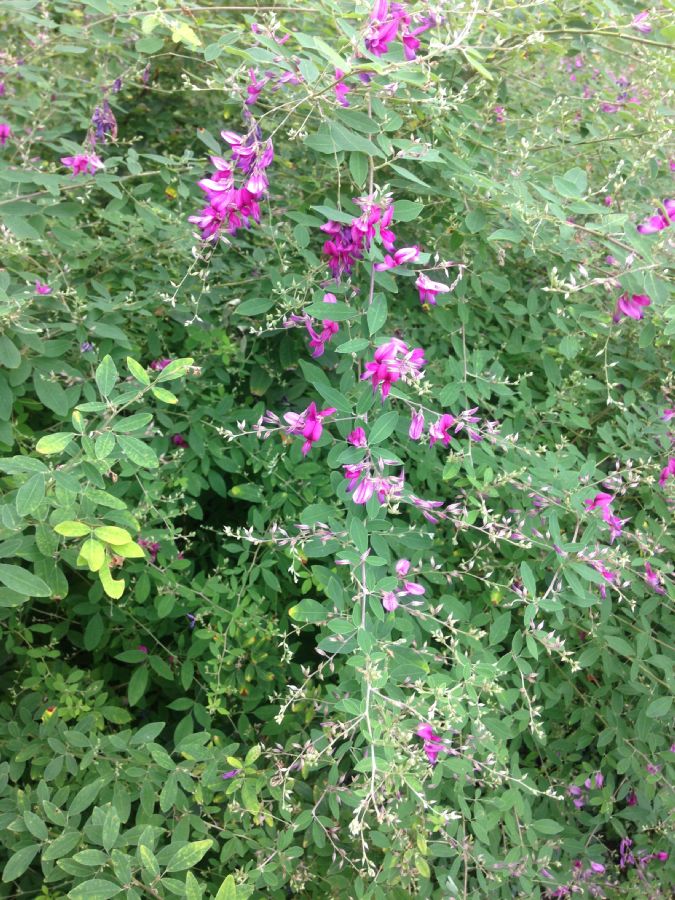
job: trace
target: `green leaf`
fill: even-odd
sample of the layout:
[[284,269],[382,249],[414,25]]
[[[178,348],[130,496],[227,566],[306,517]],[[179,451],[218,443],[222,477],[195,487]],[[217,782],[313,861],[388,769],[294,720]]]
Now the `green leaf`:
[[352,404],[338,391],[329,385],[318,382],[314,384],[314,386],[323,399],[331,407],[335,407],[339,412],[352,413]]
[[74,816],[79,814],[93,804],[105,783],[105,778],[99,778],[94,781],[84,786],[75,796],[68,809],[69,816]]
[[201,860],[213,845],[212,840],[202,840],[189,843],[177,850],[169,859],[166,865],[166,872],[181,871],[192,868]]
[[558,834],[563,831],[563,826],[551,819],[541,819],[533,822],[531,827],[541,834],[550,835]]
[[119,434],[117,437],[117,442],[120,446],[125,456],[133,463],[143,469],[159,469],[159,460],[155,452],[150,445],[144,443],[135,438]]
[[95,381],[103,398],[108,398],[113,389],[118,378],[118,372],[112,358],[107,354],[97,367],[95,374]]
[[95,528],[94,532],[97,538],[106,543],[113,545],[122,545],[130,543],[133,539],[129,532],[117,526],[102,526]]
[[46,455],[50,455],[62,452],[71,442],[75,435],[72,433],[57,433],[55,434],[47,435],[39,439],[36,445],[36,452]]
[[664,696],[653,701],[647,706],[646,713],[647,717],[652,718],[662,718],[668,715],[670,711],[672,703],[672,697],[668,696]]
[[111,432],[104,432],[96,438],[94,451],[97,459],[102,460],[107,458],[114,451],[116,442],[115,437]]
[[233,875],[229,874],[222,883],[215,897],[215,900],[237,900],[237,889],[236,882]]
[[352,152],[349,157],[349,170],[357,186],[361,187],[365,184],[368,174],[368,156],[361,152]]
[[155,382],[171,381],[183,376],[186,374],[186,369],[190,367],[194,362],[194,358],[180,358],[173,361],[167,366],[159,372]]
[[62,834],[46,847],[42,855],[42,861],[51,861],[62,858],[69,855],[80,842],[82,837],[79,831],[70,831]]
[[248,780],[243,782],[241,789],[241,800],[245,809],[253,815],[255,815],[260,811],[261,805],[259,800],[258,800],[255,782]]
[[19,516],[27,516],[39,507],[45,496],[45,476],[42,474],[35,474],[19,488],[16,498],[16,509]]
[[126,433],[125,434],[144,429],[151,423],[153,417],[151,413],[138,413],[130,416],[120,418],[112,424],[112,430],[116,432]]
[[24,874],[41,848],[39,844],[35,844],[23,848],[17,851],[10,856],[4,868],[2,876],[2,881],[6,883],[16,881],[20,876]]
[[54,526],[54,531],[58,534],[65,537],[81,537],[90,534],[92,528],[81,522],[71,520],[67,520]]
[[502,642],[508,634],[511,622],[511,611],[506,611],[497,615],[490,626],[489,637],[489,643],[491,647]]
[[150,377],[146,370],[136,361],[132,357],[127,357],[126,362],[128,369],[132,376],[144,386],[150,386]]
[[635,658],[635,650],[626,640],[620,637],[612,635],[608,635],[606,638],[607,645],[618,653],[630,659]]
[[163,388],[153,387],[151,390],[152,395],[157,399],[163,402],[171,404],[175,404],[179,401],[171,392]]
[[520,565],[520,573],[523,584],[527,591],[529,596],[534,599],[537,594],[535,578],[531,568],[527,562],[523,561]]
[[376,444],[382,442],[392,434],[398,422],[399,416],[398,412],[394,411],[390,411],[379,416],[370,430],[368,437],[369,444]]
[[51,589],[43,580],[19,566],[7,564],[0,564],[0,582],[16,593],[30,597],[50,597],[52,593]]
[[144,844],[140,844],[138,848],[138,854],[143,867],[153,879],[159,877],[160,873],[159,865],[155,856],[151,849]]
[[70,407],[68,397],[64,389],[58,382],[49,380],[47,377],[36,371],[33,377],[33,382],[36,394],[41,403],[60,417],[66,416]]
[[145,692],[148,681],[148,670],[147,665],[143,665],[136,668],[129,680],[128,689],[128,695],[129,705],[133,706],[137,705]]
[[587,190],[587,173],[582,169],[576,167],[566,172],[563,176],[553,176],[553,183],[556,190],[561,196],[570,199],[574,199],[581,198]]
[[117,895],[123,890],[122,886],[116,884],[110,881],[102,879],[92,879],[78,885],[69,892],[67,896],[70,900],[107,900]]
[[106,852],[110,853],[116,842],[120,831],[121,822],[118,814],[116,810],[113,806],[108,806],[102,828],[102,843]]
[[171,773],[167,778],[163,786],[159,796],[159,802],[160,810],[165,813],[173,807],[177,797],[178,789],[177,777],[175,773]]
[[49,836],[48,829],[44,821],[37,815],[28,809],[27,809],[24,813],[24,821],[30,833],[36,838],[41,841],[46,841]]
[[119,599],[123,594],[125,587],[125,581],[122,579],[117,580],[113,579],[110,569],[107,565],[103,565],[98,571],[99,580],[106,594],[113,599]]
[[201,900],[202,896],[202,891],[198,881],[192,873],[189,870],[186,875],[185,888],[185,896],[186,900]]
[[300,622],[317,623],[327,620],[327,610],[318,602],[309,598],[303,598],[300,603],[289,608],[288,613],[293,620]]
[[81,545],[77,562],[80,564],[86,564],[91,571],[99,571],[105,562],[105,548],[103,544],[91,537]]
[[326,303],[323,301],[316,301],[305,307],[305,312],[311,316],[320,320],[329,319],[337,322],[344,321],[354,318],[359,315],[359,311],[352,307],[341,301],[334,303]]
[[367,322],[370,336],[375,334],[383,327],[387,320],[388,312],[387,302],[384,295],[376,293],[371,304],[368,309],[367,316]]

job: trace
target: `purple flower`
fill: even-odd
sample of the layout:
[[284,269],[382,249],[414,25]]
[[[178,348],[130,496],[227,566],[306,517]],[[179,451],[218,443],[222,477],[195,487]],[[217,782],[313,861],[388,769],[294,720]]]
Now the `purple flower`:
[[6,141],[12,136],[12,132],[11,128],[9,124],[0,122],[0,145],[5,147]]
[[450,292],[451,288],[447,285],[432,280],[422,272],[416,280],[415,285],[418,289],[421,304],[427,303],[431,305],[436,305],[436,296],[440,293],[445,293]]
[[386,591],[382,593],[382,604],[385,610],[389,612],[393,612],[397,609],[399,605],[397,597],[395,593],[391,591]]
[[94,135],[92,142],[100,141],[105,142],[108,137],[115,139],[117,135],[117,124],[115,116],[107,100],[104,99],[102,105],[95,108],[91,119],[94,129]]
[[138,645],[137,649],[144,654],[148,655],[148,649],[146,645],[141,644],[139,645]]
[[52,293],[52,288],[46,283],[41,282],[36,278],[35,285],[35,292],[40,295],[48,295]]
[[104,168],[104,165],[98,156],[94,153],[87,153],[85,154],[77,154],[73,156],[62,157],[60,161],[65,166],[71,168],[73,177],[82,174],[94,174],[99,169]]
[[356,447],[363,448],[367,447],[367,439],[365,431],[362,427],[356,427],[347,437],[347,442]]
[[626,797],[626,802],[628,806],[634,806],[638,804],[638,799],[636,794],[634,790],[631,790]]
[[399,380],[419,380],[422,376],[422,368],[426,363],[424,352],[420,347],[409,350],[407,344],[397,338],[393,338],[376,349],[374,355],[374,361],[367,363],[361,379],[371,379],[374,391],[380,390],[383,401],[387,397],[390,391],[392,384]]
[[171,363],[171,359],[165,358],[160,358],[152,361],[149,366],[152,370],[157,371],[161,371],[165,368]]
[[315,331],[308,318],[306,326],[308,332],[310,336],[309,346],[313,349],[312,357],[317,358],[323,355],[325,351],[325,346],[339,331],[339,326],[337,322],[328,319],[322,320],[322,330],[319,332]]
[[440,752],[446,749],[443,745],[442,738],[435,734],[430,724],[420,723],[417,728],[415,734],[423,739],[423,748],[428,760],[432,765],[436,764]]
[[313,444],[320,439],[323,429],[323,419],[332,416],[336,411],[335,407],[317,411],[316,405],[313,401],[303,413],[285,413],[284,418],[288,424],[287,434],[300,435],[305,438],[302,448],[302,455],[307,455]]
[[406,577],[409,571],[411,565],[409,560],[403,558],[397,561],[395,568],[396,575],[400,578]]
[[644,308],[651,305],[651,301],[648,295],[644,295],[634,294],[630,296],[625,292],[618,298],[616,307],[613,316],[613,322],[618,323],[624,316],[637,320],[641,320],[644,316]]
[[665,212],[654,215],[650,217],[643,223],[637,226],[638,232],[643,235],[654,234],[669,227],[671,222],[675,220],[675,200],[667,199],[663,201],[663,205]]
[[673,418],[675,417],[675,409],[669,408],[665,409],[660,418],[665,422],[669,422]]
[[94,344],[88,341],[85,341],[80,344],[80,349],[81,353],[91,352],[95,350]]
[[607,195],[604,199],[604,204],[608,207],[612,206],[613,201],[611,196]]
[[336,83],[335,88],[335,93],[338,103],[345,108],[350,106],[350,102],[346,99],[346,95],[351,91],[351,88],[343,82],[344,73],[341,69],[336,69],[335,72]]
[[221,778],[225,780],[233,778],[237,776],[241,770],[239,769],[233,769],[222,773]]
[[171,437],[171,443],[175,446],[183,448],[188,447],[188,443],[184,437],[180,434],[176,434]]
[[669,477],[675,476],[675,457],[671,457],[668,461],[667,465],[663,468],[660,474],[658,483],[662,488],[666,483]]
[[389,254],[385,255],[383,263],[376,263],[374,267],[376,271],[385,271],[399,266],[409,262],[413,262],[417,260],[421,249],[416,245],[414,246],[401,248],[393,253],[393,256]]
[[419,440],[422,434],[425,422],[424,412],[420,410],[417,412],[412,412],[409,430],[409,438],[412,440]]
[[505,108],[499,105],[494,107],[493,112],[494,112],[495,120],[498,124],[504,124],[506,116],[505,115]]
[[437,441],[441,440],[444,446],[448,446],[450,442],[451,438],[448,430],[455,424],[456,420],[451,414],[443,414],[437,421],[430,426],[429,433],[429,442],[432,447]]
[[648,18],[650,14],[650,10],[645,10],[635,15],[631,23],[632,27],[642,33],[646,34],[651,32],[652,28],[648,21]]
[[649,562],[645,562],[645,581],[658,593],[664,595],[665,591],[663,587],[660,573],[652,568]]

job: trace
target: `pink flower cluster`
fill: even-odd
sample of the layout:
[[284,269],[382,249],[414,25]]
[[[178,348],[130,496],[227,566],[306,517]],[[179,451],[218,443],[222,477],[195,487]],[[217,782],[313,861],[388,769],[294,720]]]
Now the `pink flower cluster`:
[[62,157],[60,161],[65,166],[71,168],[73,177],[83,174],[95,174],[97,170],[104,168],[104,165],[96,153],[91,152]]
[[644,222],[637,226],[638,233],[645,235],[657,233],[669,227],[675,220],[675,200],[669,199],[663,200],[663,212],[658,213],[650,217]]
[[392,612],[396,610],[400,605],[399,600],[407,596],[421,596],[425,594],[425,588],[417,582],[406,580],[411,566],[409,559],[400,559],[396,564],[395,569],[396,575],[402,585],[397,590],[382,591],[382,604],[385,610]]
[[12,136],[12,131],[10,125],[6,123],[0,123],[0,145],[5,146],[7,142]]
[[350,275],[356,262],[369,250],[377,233],[385,249],[393,250],[395,235],[390,229],[394,213],[394,206],[386,197],[381,203],[375,203],[372,196],[353,199],[355,204],[362,210],[362,215],[345,224],[330,220],[320,228],[330,236],[323,246],[323,252],[328,258],[328,265],[332,275],[338,281],[342,275]]
[[[217,241],[223,228],[231,235],[243,227],[249,228],[251,220],[259,224],[260,218],[259,200],[263,197],[269,186],[266,170],[274,159],[272,140],[263,141],[260,128],[255,126],[248,135],[242,136],[230,131],[222,131],[221,136],[230,145],[232,162],[216,155],[209,157],[215,168],[214,175],[197,182],[206,195],[207,205],[197,214],[187,220],[200,228],[202,241]],[[235,184],[235,174],[242,175],[240,187]]]
[[610,542],[614,542],[615,538],[621,535],[623,526],[629,519],[619,519],[612,511],[611,506],[614,498],[609,494],[600,491],[594,498],[585,500],[584,505],[587,511],[592,511],[599,508],[603,519],[610,527]]
[[366,364],[362,378],[371,380],[374,391],[380,390],[383,402],[389,394],[392,384],[400,380],[406,383],[412,381],[418,381],[423,377],[422,368],[426,363],[424,356],[424,351],[420,348],[409,349],[406,343],[397,338],[393,338],[375,350],[373,361]]
[[271,91],[274,92],[280,89],[283,85],[288,84],[298,85],[302,83],[303,79],[299,73],[292,71],[284,71],[279,75],[274,72],[269,70],[265,71],[261,78],[258,78],[258,71],[254,69],[249,69],[249,81],[247,87],[247,97],[244,103],[248,106],[254,105],[257,101],[264,88],[268,84],[272,84]]
[[675,476],[675,457],[670,457],[666,466],[662,470],[659,477],[659,484],[662,488],[666,483],[669,477]]
[[[443,414],[429,426],[429,442],[431,447],[440,440],[444,446],[448,446],[453,436],[449,433],[452,428],[455,435],[465,430],[472,441],[479,442],[483,440],[483,436],[471,427],[481,419],[475,415],[477,407],[462,412],[456,417],[448,413]],[[409,431],[410,440],[419,440],[423,434],[425,422],[425,416],[422,409],[412,413]],[[491,421],[484,423],[484,427],[488,434],[496,434],[499,427],[499,422]]]
[[432,16],[427,16],[422,19],[420,24],[413,28],[413,21],[404,4],[387,0],[376,0],[369,18],[369,23],[365,39],[365,45],[368,51],[379,58],[388,53],[390,45],[400,34],[405,58],[409,61],[416,59],[416,53],[421,43],[418,36],[435,25],[437,20]]
[[391,499],[396,500],[400,499],[403,491],[404,477],[403,472],[398,476],[388,476],[384,474],[384,466],[390,464],[385,460],[379,460],[377,468],[373,466],[372,462],[368,456],[359,463],[343,465],[344,476],[347,480],[347,492],[352,494],[353,501],[358,505],[366,504],[371,497],[376,496],[378,501],[382,505]]
[[568,793],[573,799],[574,805],[579,809],[583,808],[588,800],[589,793],[593,788],[600,789],[604,786],[604,776],[599,772],[594,775],[593,779],[589,778],[585,779],[583,786],[571,785],[568,788]]

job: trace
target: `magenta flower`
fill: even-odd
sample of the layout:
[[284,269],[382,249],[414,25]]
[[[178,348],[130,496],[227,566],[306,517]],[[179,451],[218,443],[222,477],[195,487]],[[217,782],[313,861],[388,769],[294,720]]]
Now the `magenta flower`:
[[626,797],[626,802],[628,806],[634,806],[638,804],[638,799],[636,794],[634,790],[631,790]]
[[43,283],[36,279],[35,284],[35,292],[40,295],[48,295],[52,293],[52,289],[47,283]]
[[222,773],[221,778],[224,780],[231,779],[235,777],[239,774],[240,770],[238,769],[232,769]]
[[336,412],[336,408],[328,408],[317,412],[316,405],[313,401],[303,413],[287,413],[283,416],[289,426],[286,433],[294,435],[302,435],[305,439],[302,448],[302,455],[307,455],[313,444],[319,440],[323,431],[323,420]]
[[673,418],[675,417],[675,409],[669,408],[670,409],[665,409],[663,413],[660,418],[665,422],[669,422]]
[[443,745],[442,738],[435,733],[430,724],[420,723],[417,728],[415,734],[423,739],[423,748],[428,760],[432,765],[436,764],[440,752],[447,749]]
[[356,427],[347,437],[347,441],[355,447],[364,448],[367,446],[367,439],[365,431],[362,427]]
[[148,649],[146,645],[141,644],[139,645],[138,645],[137,649],[144,654],[148,655]]
[[171,363],[171,359],[165,358],[160,358],[152,361],[149,366],[152,370],[157,371],[161,371],[167,367]]
[[635,15],[631,23],[632,27],[642,33],[646,34],[651,32],[652,28],[648,21],[650,10],[645,10]]
[[603,512],[608,512],[613,501],[613,496],[602,492],[595,495],[594,499],[588,499],[583,501],[588,512],[599,508],[603,510]]
[[65,166],[71,168],[73,177],[83,174],[95,174],[98,169],[104,168],[104,164],[95,153],[88,153],[84,154],[77,154],[73,156],[62,157],[60,161]]
[[645,235],[657,233],[669,227],[672,222],[675,221],[675,200],[667,199],[663,201],[663,205],[665,212],[656,214],[650,217],[643,223],[637,226],[638,233]]
[[403,558],[397,561],[395,568],[396,575],[400,578],[405,578],[409,571],[411,565],[409,560]]
[[350,106],[350,102],[346,99],[346,95],[351,91],[351,88],[343,82],[344,73],[341,69],[336,69],[335,72],[336,83],[335,88],[335,93],[338,103],[345,108]]
[[604,199],[604,204],[608,207],[612,206],[613,200],[611,196],[607,195]]
[[505,108],[499,105],[494,107],[493,112],[494,112],[495,120],[498,124],[504,124],[506,116],[505,115]]
[[366,364],[362,379],[371,379],[374,392],[379,387],[383,401],[388,396],[392,384],[399,380],[407,381],[419,380],[422,376],[422,368],[426,363],[424,352],[420,347],[409,351],[407,344],[395,337],[391,340],[377,348],[374,354],[374,361]]
[[6,123],[0,123],[0,145],[5,146],[6,142],[12,135],[12,131],[10,126]]
[[428,303],[431,305],[436,305],[436,296],[440,293],[445,293],[450,292],[451,288],[447,285],[432,280],[422,272],[416,280],[415,285],[418,289],[421,304]]
[[444,446],[448,446],[450,442],[451,438],[449,430],[456,422],[455,418],[450,414],[443,414],[437,421],[430,426],[429,435],[430,446],[433,446],[437,441],[441,440]]
[[310,337],[309,345],[312,350],[312,357],[317,358],[323,355],[325,351],[325,345],[338,333],[339,329],[338,323],[328,319],[322,321],[322,328],[321,332],[316,332],[313,328],[311,324],[307,323],[306,327]]
[[395,593],[391,591],[385,591],[382,595],[382,604],[384,609],[389,612],[394,612],[398,608],[399,604],[397,597]]
[[188,443],[184,437],[180,434],[176,434],[171,437],[171,443],[175,446],[183,448],[188,447]]
[[637,294],[629,295],[625,293],[618,298],[616,307],[613,316],[613,322],[618,323],[624,316],[637,320],[641,320],[644,316],[644,307],[651,306],[651,301],[648,295],[641,295]]
[[675,476],[675,457],[670,457],[667,464],[662,470],[659,477],[659,482],[658,482],[661,487],[665,486],[666,483],[669,477]]
[[402,248],[394,252],[393,256],[389,254],[385,255],[383,263],[377,263],[374,267],[376,271],[385,271],[407,263],[417,261],[421,249],[417,246],[408,247]]
[[425,422],[424,412],[420,410],[417,412],[413,412],[411,416],[411,421],[409,429],[409,438],[412,440],[417,440],[421,437]]
[[663,595],[666,592],[662,586],[662,581],[660,573],[656,570],[653,569],[649,562],[645,562],[645,581],[658,593]]
[[137,544],[142,547],[148,550],[152,564],[156,563],[158,554],[160,549],[160,544],[157,542],[153,542],[148,539],[141,538],[137,540]]

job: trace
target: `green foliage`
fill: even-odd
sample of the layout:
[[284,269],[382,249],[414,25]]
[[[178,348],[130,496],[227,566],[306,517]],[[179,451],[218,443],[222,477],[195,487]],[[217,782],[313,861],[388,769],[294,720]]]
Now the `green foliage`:
[[[372,3],[328,0],[260,11],[125,0],[3,2],[0,118],[12,131],[0,152],[0,597],[2,698],[0,704],[0,897],[245,900],[249,897],[544,898],[566,885],[582,897],[666,898],[672,885],[668,823],[672,810],[672,478],[658,484],[672,441],[662,412],[673,407],[670,226],[651,236],[635,230],[672,193],[667,76],[672,25],[653,11],[648,33],[631,24],[638,8],[626,3],[432,4],[438,17],[410,62],[397,42],[381,57],[363,47]],[[246,133],[251,115],[276,148],[259,222],[212,245],[199,242],[186,219],[204,205],[195,183],[211,171],[207,156],[227,153],[219,129]],[[374,243],[348,279],[329,283],[321,227],[328,219],[346,226],[361,213],[354,197],[392,195],[397,248],[421,245],[420,260],[379,272],[384,250]],[[425,350],[425,381],[394,384],[385,404],[362,376],[377,347],[395,336]],[[345,442],[354,427],[365,429],[371,459],[390,475],[406,470],[403,497],[355,504],[342,470],[363,460],[363,450]],[[449,443],[410,440],[411,412],[423,410],[427,429],[441,414],[477,408],[479,435],[452,429]],[[282,417],[312,404],[336,409],[306,457]],[[322,356],[312,359],[306,329],[287,327],[304,315],[340,325]],[[610,492],[624,531],[613,541],[600,509],[584,508],[598,492]],[[414,283],[420,270],[450,287],[435,306],[420,305]],[[623,292],[650,296],[643,320],[611,318]],[[74,177],[60,161],[85,149],[97,151],[105,168]],[[408,595],[390,612],[382,599],[401,588],[400,559],[426,593]],[[107,100],[118,124],[91,147],[92,112]],[[266,81],[255,103],[244,106],[252,69]],[[336,68],[343,71],[349,107],[338,105]],[[428,4],[407,4],[419,23]],[[425,511],[410,497],[442,503]],[[434,740],[415,733],[428,723]]]

